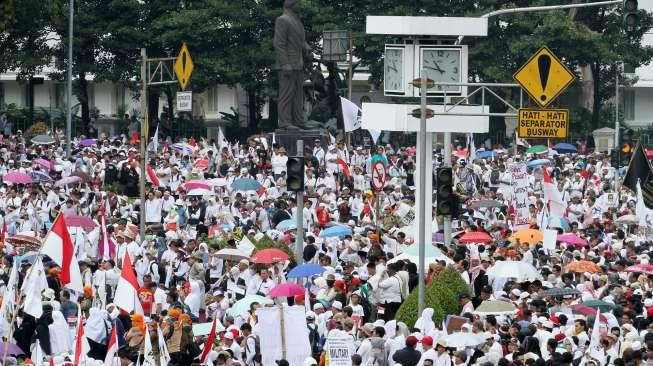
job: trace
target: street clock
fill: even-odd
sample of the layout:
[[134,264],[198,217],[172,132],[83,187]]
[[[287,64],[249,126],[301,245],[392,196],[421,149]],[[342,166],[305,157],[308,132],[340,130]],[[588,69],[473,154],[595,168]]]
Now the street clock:
[[385,48],[384,63],[384,89],[387,94],[397,94],[404,95],[407,87],[405,77],[405,48],[401,46],[389,46]]
[[459,83],[463,82],[462,75],[462,49],[458,47],[420,47],[420,65],[419,69],[424,69],[426,73],[427,78],[435,81],[436,85],[427,94],[443,94],[446,89],[447,93],[461,93],[461,86],[448,85],[444,86],[437,83]]

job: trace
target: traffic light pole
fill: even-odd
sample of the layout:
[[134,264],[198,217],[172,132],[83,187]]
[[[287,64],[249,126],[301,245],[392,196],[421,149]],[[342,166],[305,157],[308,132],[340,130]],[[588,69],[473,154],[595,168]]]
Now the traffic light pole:
[[419,145],[421,148],[418,155],[418,167],[419,171],[418,196],[422,202],[418,206],[418,240],[419,250],[418,279],[418,310],[420,315],[424,309],[425,295],[425,247],[427,243],[431,244],[431,238],[426,238],[426,205],[432,208],[432,203],[425,200],[426,196],[426,178],[428,174],[427,169],[427,158],[426,154],[433,154],[426,146],[427,140],[426,133],[427,85],[426,71],[422,69],[421,74],[420,96],[421,102],[420,106],[421,110],[420,122],[418,134]]
[[[445,167],[452,167],[451,154],[451,132],[444,132],[444,158],[443,162]],[[444,242],[445,247],[449,247],[451,245],[452,233],[452,219],[450,215],[444,215],[443,220]],[[455,175],[452,169],[452,179],[454,175]],[[455,190],[455,185],[452,189]]]
[[[303,260],[303,253],[304,231],[303,223],[304,195],[304,191],[303,186],[301,190],[300,188],[296,193],[296,223],[295,252],[296,260],[297,264],[302,264]],[[299,139],[296,142],[297,156],[302,157],[304,156],[304,151],[303,140]],[[297,281],[300,281],[299,277]]]

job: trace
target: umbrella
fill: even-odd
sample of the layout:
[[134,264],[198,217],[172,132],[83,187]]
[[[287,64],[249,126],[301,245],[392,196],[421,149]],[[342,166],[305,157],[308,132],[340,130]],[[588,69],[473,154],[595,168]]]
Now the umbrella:
[[546,159],[537,159],[527,162],[527,167],[529,168],[533,168],[537,166],[550,164],[550,160]]
[[477,151],[476,156],[479,158],[492,158],[498,155],[495,151]]
[[560,217],[555,216],[551,216],[548,220],[548,227],[551,228],[559,228],[565,230],[565,231],[570,229],[570,226],[566,220]]
[[231,188],[237,191],[254,191],[258,190],[261,186],[259,182],[255,179],[249,178],[241,178],[234,180],[231,185]]
[[273,288],[268,292],[267,296],[272,297],[290,297],[299,295],[303,295],[305,293],[305,289],[301,286],[295,283],[281,283]]
[[578,152],[577,148],[574,145],[567,143],[562,142],[557,144],[552,148],[555,150],[559,152],[560,153],[569,153]]
[[620,307],[616,305],[615,304],[600,300],[589,300],[581,303],[581,305],[589,307],[596,309],[602,308],[606,311],[617,309]]
[[319,237],[323,238],[330,237],[341,237],[349,235],[352,235],[352,231],[350,227],[337,225],[338,226],[333,226],[323,230],[320,232]]
[[207,169],[208,167],[209,162],[208,159],[202,159],[195,161],[195,163],[193,165],[194,168],[204,170],[202,169]]
[[225,178],[214,178],[207,181],[210,185],[219,187],[223,187],[227,185],[227,182]]
[[477,200],[479,201],[474,201],[469,204],[469,206],[473,209],[486,208],[490,208],[501,207],[505,205],[498,201],[492,200]]
[[492,237],[488,234],[483,232],[467,232],[461,237],[457,240],[461,243],[488,243],[492,241]]
[[317,264],[311,263],[305,263],[307,264],[302,264],[294,268],[287,274],[287,278],[305,277],[309,277],[323,272],[327,269]]
[[2,342],[1,344],[0,342],[0,354],[17,355],[21,355],[25,354],[23,350],[20,347],[13,343]]
[[639,263],[641,264],[636,264],[625,268],[625,272],[630,272],[643,273],[653,275],[653,264],[645,264]]
[[97,225],[91,218],[83,216],[75,215],[65,216],[65,221],[67,225],[67,226],[72,227],[93,228],[97,226]]
[[[587,316],[596,316],[597,310],[590,307],[579,304],[575,304],[570,306],[573,312],[579,314]],[[604,315],[600,314],[600,320],[606,323],[607,319]]]
[[487,269],[486,275],[498,278],[515,278],[519,281],[535,280],[541,278],[540,274],[534,266],[529,263],[518,261],[498,261],[491,267]]
[[297,229],[296,221],[292,219],[282,220],[277,226],[276,224],[276,229],[283,232],[291,230]]
[[639,218],[635,215],[625,215],[617,218],[616,221],[617,223],[628,224],[635,224],[639,222]]
[[517,308],[510,302],[494,300],[495,301],[483,301],[475,310],[472,314],[481,315],[512,315]]
[[94,139],[84,139],[79,142],[79,145],[85,147],[89,147],[94,145],[98,142]]
[[80,182],[81,178],[77,176],[71,176],[73,175],[66,177],[59,180],[54,183],[54,186],[59,187]]
[[253,263],[263,263],[268,264],[288,260],[289,256],[281,250],[276,248],[269,248],[263,249],[258,251],[253,255],[251,259]]
[[54,139],[51,136],[47,135],[37,135],[31,139],[31,142],[35,144],[41,145],[45,145],[54,143]]
[[79,171],[74,171],[76,172],[71,173],[71,178],[72,176],[77,177],[79,177],[82,183],[84,183],[90,180],[90,176],[87,173]]
[[206,196],[213,195],[213,193],[211,190],[199,188],[197,188],[189,191],[186,193],[190,196]]
[[518,231],[510,237],[510,241],[516,241],[518,238],[521,243],[535,244],[543,240],[543,234],[541,231],[533,229],[524,229]]
[[193,147],[187,144],[183,143],[176,143],[171,145],[171,148],[183,154],[184,155],[191,155],[193,152]]
[[37,158],[35,161],[38,165],[44,168],[49,170],[54,169],[54,164],[50,161],[46,159],[42,158]]
[[256,295],[251,295],[243,298],[237,301],[227,310],[227,314],[228,314],[234,317],[247,314],[249,312],[251,304],[256,303],[263,305],[272,303],[271,299],[262,296]]
[[49,175],[44,172],[40,171],[32,171],[30,174],[34,182],[45,183],[45,182],[49,182],[52,180]]
[[587,246],[588,242],[584,239],[577,236],[573,234],[569,233],[569,234],[560,235],[557,237],[557,241],[563,242],[569,244],[577,246]]
[[32,178],[29,174],[20,172],[8,172],[3,178],[3,182],[8,183],[21,184],[28,184],[33,182]]
[[565,268],[568,271],[580,273],[588,272],[591,273],[596,273],[601,271],[600,267],[595,263],[590,261],[584,260],[579,261],[575,261],[568,264]]
[[197,180],[192,180],[183,184],[184,189],[186,190],[199,189],[197,188],[202,189],[211,190],[211,185],[208,183],[203,181]]
[[536,145],[531,147],[526,150],[527,153],[540,154],[548,152],[548,147],[543,145]]
[[216,252],[215,255],[218,258],[233,261],[239,261],[243,259],[249,259],[249,257],[245,253],[238,249],[234,248],[225,248]]
[[442,339],[446,345],[446,347],[456,348],[461,349],[467,347],[474,347],[485,343],[485,338],[472,333],[454,332],[456,333],[449,334],[443,337]]
[[41,245],[41,240],[33,235],[24,235],[18,234],[5,239],[9,243],[14,246],[19,247],[23,247],[35,249],[39,249]]
[[[193,336],[198,337],[208,335],[211,331],[213,322],[207,322],[205,323],[193,324],[192,327]],[[218,333],[226,330],[226,329],[219,319],[216,322],[216,333]]]
[[[425,245],[425,268],[428,268],[429,264],[434,263],[437,261],[442,260],[449,264],[453,264],[453,262],[450,258],[446,256],[437,248],[430,244]],[[406,250],[401,254],[388,261],[388,263],[394,263],[399,261],[406,260],[418,265],[419,263],[419,244],[414,244],[409,246],[407,250]]]
[[538,297],[542,297],[553,296],[555,297],[560,296],[567,296],[572,295],[570,296],[581,295],[580,291],[577,290],[573,288],[561,288],[555,287],[557,288],[553,288],[542,291],[538,293]]

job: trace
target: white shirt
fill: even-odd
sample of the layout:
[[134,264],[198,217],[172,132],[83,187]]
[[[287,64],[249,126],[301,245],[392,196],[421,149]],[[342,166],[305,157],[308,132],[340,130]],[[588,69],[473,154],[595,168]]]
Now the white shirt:
[[381,290],[380,298],[381,298],[383,303],[401,303],[401,282],[400,278],[396,275],[393,276],[389,277],[382,281],[378,285]]
[[147,199],[145,205],[145,221],[148,222],[161,223],[162,200],[158,198],[151,199]]

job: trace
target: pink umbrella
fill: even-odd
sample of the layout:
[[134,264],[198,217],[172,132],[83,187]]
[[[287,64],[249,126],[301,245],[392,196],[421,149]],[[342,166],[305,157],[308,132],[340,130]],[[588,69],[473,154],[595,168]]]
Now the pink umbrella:
[[643,264],[639,263],[641,264],[636,264],[628,267],[623,271],[627,272],[644,273],[651,275],[653,274],[653,264]]
[[77,176],[69,176],[64,178],[63,178],[55,182],[54,186],[58,187],[65,186],[65,185],[77,183],[81,181],[81,178]]
[[91,218],[83,216],[75,215],[69,215],[71,216],[66,216],[65,219],[67,226],[72,227],[93,228],[97,226],[97,225]]
[[573,234],[565,234],[557,237],[557,241],[563,242],[569,244],[577,246],[586,246],[589,244],[586,240],[579,237]]
[[50,161],[46,159],[42,158],[39,158],[35,160],[36,163],[42,167],[49,170],[54,169],[54,164]]
[[203,181],[197,180],[192,180],[185,183],[184,182],[184,187],[186,190],[201,189],[209,190],[210,191],[212,187],[207,183]]
[[15,172],[10,172],[3,177],[3,180],[5,183],[24,184],[32,183],[33,181],[32,177],[28,174],[27,173]]
[[305,291],[303,287],[295,283],[283,283],[276,286],[268,292],[267,296],[272,297],[290,297],[300,295],[304,295]]

